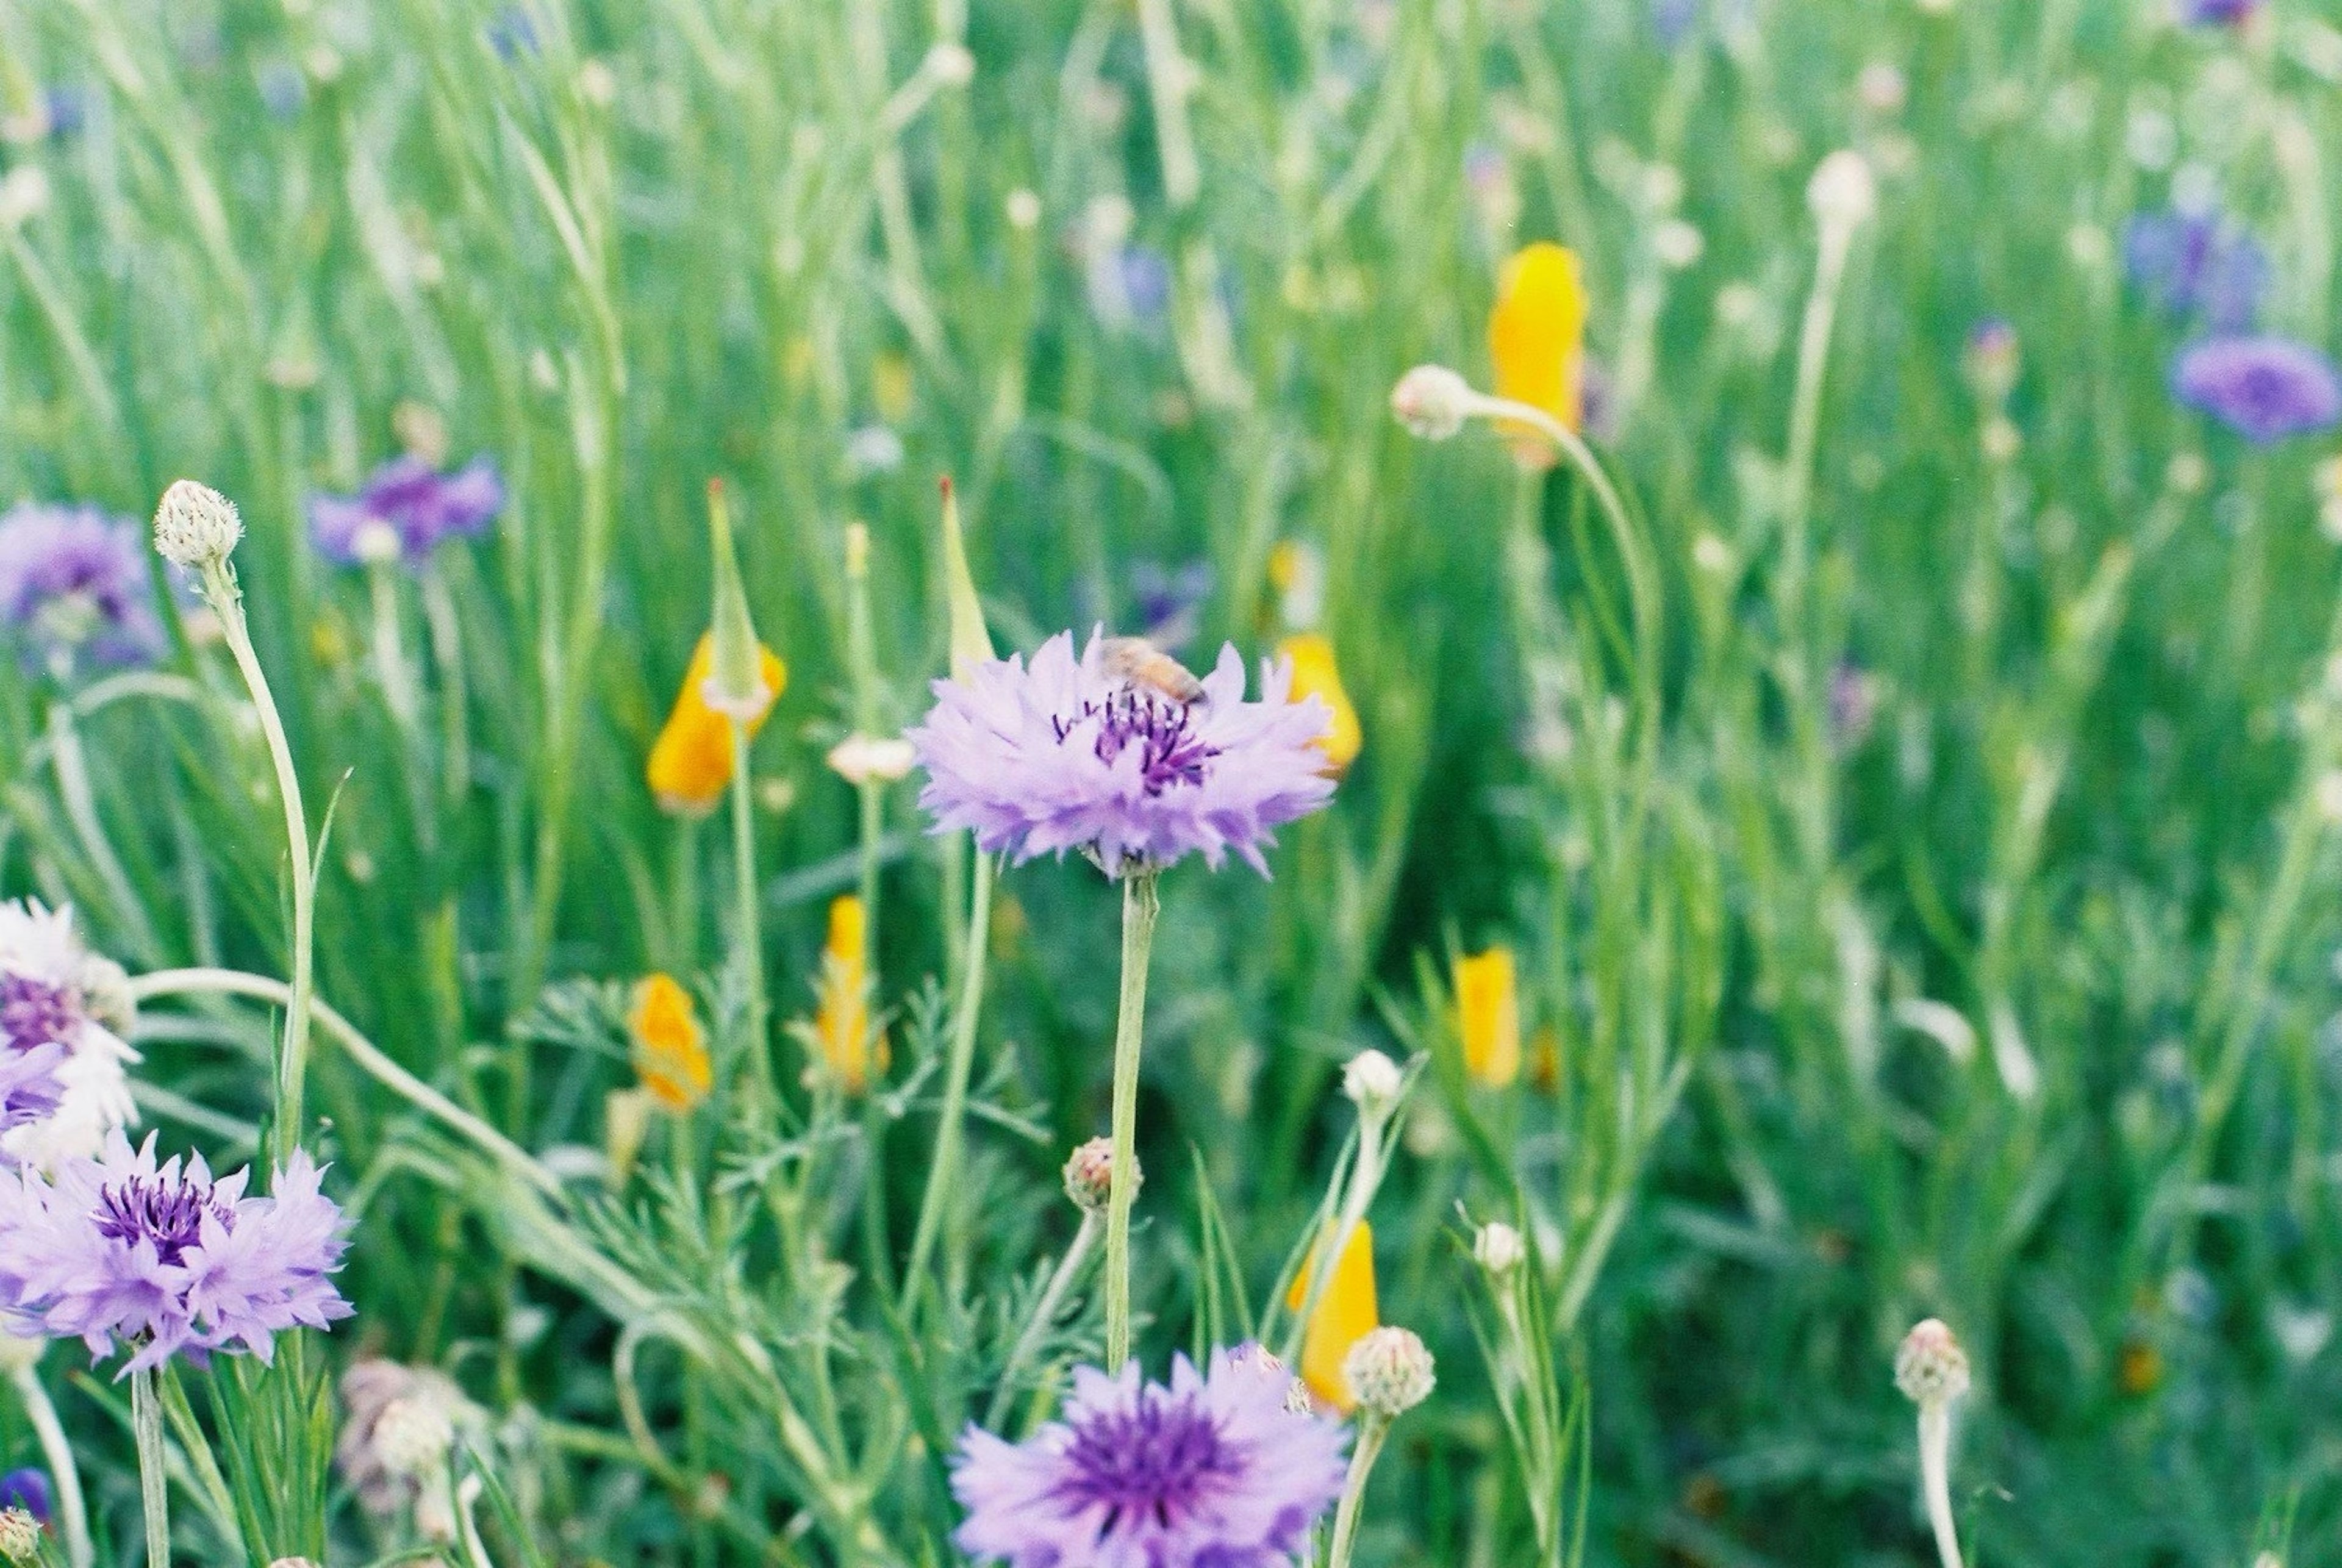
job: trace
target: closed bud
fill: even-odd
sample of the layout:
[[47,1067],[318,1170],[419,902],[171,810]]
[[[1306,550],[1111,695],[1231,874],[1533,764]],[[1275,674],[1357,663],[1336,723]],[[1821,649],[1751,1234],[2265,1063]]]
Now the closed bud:
[[1870,220],[1876,214],[1877,198],[1876,179],[1870,165],[1860,153],[1842,148],[1825,156],[1808,184],[1807,195],[1809,208],[1825,226],[1849,231]]
[[236,508],[225,496],[196,481],[183,479],[175,482],[164,494],[154,520],[155,544],[159,554],[175,564],[198,572],[225,563],[243,535],[243,527]]
[[1407,371],[1394,386],[1390,400],[1394,415],[1410,434],[1424,440],[1443,441],[1458,434],[1471,412],[1475,394],[1464,376],[1453,370],[1436,365],[1423,365]]
[[1342,1372],[1359,1406],[1384,1418],[1394,1417],[1423,1403],[1436,1386],[1433,1357],[1419,1337],[1410,1329],[1386,1326],[1373,1330],[1353,1343],[1345,1359]]
[[711,664],[701,694],[708,707],[745,725],[759,723],[778,694],[763,677],[760,649],[739,571],[725,492],[720,482],[710,482],[708,493],[715,585]]
[[39,1559],[42,1527],[30,1513],[23,1509],[13,1507],[0,1513],[0,1560],[12,1564],[35,1564]]
[[955,679],[965,679],[976,668],[993,660],[994,650],[967,561],[956,490],[947,477],[941,482],[944,563],[949,614],[950,672]]
[[911,744],[899,738],[876,737],[855,734],[836,744],[826,755],[828,766],[849,783],[858,786],[868,782],[894,783],[905,778],[916,762],[916,753]]
[[422,1478],[434,1474],[445,1462],[454,1442],[455,1431],[449,1413],[441,1402],[425,1393],[393,1399],[376,1419],[373,1435],[374,1450],[384,1469],[393,1476]]
[[[1064,1168],[1064,1186],[1068,1199],[1086,1213],[1102,1212],[1108,1202],[1114,1157],[1111,1139],[1102,1136],[1089,1140],[1076,1149]],[[1131,1176],[1134,1194],[1143,1182],[1143,1174],[1135,1163]]]
[[1404,1085],[1404,1073],[1391,1058],[1379,1051],[1369,1049],[1352,1057],[1344,1069],[1343,1094],[1357,1104],[1364,1120],[1381,1122],[1395,1108]]
[[1895,1360],[1895,1376],[1897,1389],[1920,1406],[1941,1406],[1967,1393],[1970,1384],[1969,1363],[1950,1329],[1941,1321],[1930,1318],[1916,1325],[1904,1339]]
[[1475,1236],[1473,1254],[1477,1264],[1493,1277],[1500,1280],[1507,1276],[1522,1263],[1526,1256],[1525,1242],[1521,1234],[1515,1227],[1502,1222],[1493,1221],[1478,1229]]

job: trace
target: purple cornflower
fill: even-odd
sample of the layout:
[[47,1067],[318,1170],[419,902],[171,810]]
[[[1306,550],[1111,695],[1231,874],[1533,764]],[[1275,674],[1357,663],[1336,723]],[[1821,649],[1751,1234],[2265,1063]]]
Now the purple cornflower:
[[1318,809],[1334,791],[1316,741],[1331,728],[1330,710],[1316,696],[1290,703],[1290,667],[1264,664],[1262,699],[1246,702],[1244,662],[1230,644],[1201,682],[1146,644],[1095,634],[1077,660],[1069,631],[1048,640],[1027,665],[1021,655],[980,665],[966,678],[935,682],[936,702],[923,724],[906,733],[929,777],[920,799],[939,831],[971,828],[984,852],[1009,854],[1016,861],[1076,848],[1092,856],[1110,876],[1166,866],[1198,850],[1216,868],[1230,850],[1266,875],[1261,847],[1273,841],[1270,829]]
[[338,1268],[345,1245],[342,1212],[320,1190],[321,1173],[305,1151],[295,1151],[265,1197],[245,1196],[249,1171],[215,1181],[200,1154],[156,1164],[153,1134],[136,1152],[116,1130],[99,1158],[66,1161],[53,1177],[26,1169],[0,1174],[0,1305],[25,1329],[53,1337],[79,1336],[97,1359],[125,1341],[136,1352],[123,1370],[152,1369],[181,1351],[195,1359],[239,1345],[268,1362],[276,1333],[299,1325],[324,1328],[352,1312],[326,1276]]
[[1092,1368],[1078,1368],[1060,1419],[1017,1446],[971,1425],[952,1476],[954,1493],[968,1513],[955,1539],[969,1555],[1026,1568],[1283,1568],[1306,1549],[1308,1532],[1342,1491],[1346,1435],[1340,1424],[1286,1409],[1287,1378],[1257,1355],[1244,1361],[1222,1350],[1212,1356],[1208,1379],[1178,1356],[1168,1385],[1143,1384],[1135,1362],[1112,1378]]
[[2177,15],[2182,23],[2192,25],[2241,25],[2258,7],[2260,0],[2175,0]]
[[315,495],[309,502],[312,533],[321,552],[345,564],[381,563],[402,556],[410,563],[420,563],[445,538],[479,536],[505,503],[505,490],[492,461],[482,457],[453,474],[440,474],[420,457],[406,454],[377,467],[355,497]]
[[2250,235],[2222,221],[2217,214],[2174,210],[2134,215],[2126,224],[2122,243],[2127,271],[2133,285],[2173,315],[2201,316],[2215,331],[2238,331],[2250,325],[2257,314],[2270,275],[2266,254]]
[[1198,613],[1211,593],[1214,576],[1210,562],[1196,559],[1174,567],[1150,561],[1134,562],[1128,577],[1142,634],[1163,649],[1176,651],[1196,635]]
[[2183,350],[2173,371],[2173,388],[2179,400],[2211,414],[2256,444],[2267,444],[2289,436],[2321,430],[2342,419],[2342,377],[2327,356],[2305,344],[2273,336],[2235,335],[2204,339]]
[[37,1468],[25,1467],[0,1475],[0,1510],[21,1509],[43,1525],[48,1523],[52,1516],[52,1496],[46,1474]]
[[163,638],[154,604],[142,530],[131,520],[108,514],[98,507],[23,502],[0,515],[0,623],[14,627],[22,640],[25,664],[65,679],[81,666],[118,667],[144,663],[160,652]]

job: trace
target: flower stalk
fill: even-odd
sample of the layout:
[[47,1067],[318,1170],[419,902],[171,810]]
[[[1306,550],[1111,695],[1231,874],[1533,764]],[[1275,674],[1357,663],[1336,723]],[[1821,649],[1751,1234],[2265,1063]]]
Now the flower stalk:
[[1131,1334],[1130,1276],[1130,1223],[1136,1185],[1136,1118],[1148,966],[1159,904],[1156,871],[1142,870],[1122,877],[1124,901],[1120,986],[1114,1064],[1112,1123],[1113,1161],[1110,1178],[1106,1243],[1106,1367],[1117,1373],[1128,1360]]
[[10,1373],[39,1443],[55,1491],[55,1514],[69,1568],[93,1568],[94,1552],[87,1523],[87,1512],[75,1456],[53,1401],[38,1375],[36,1358],[12,1366]]
[[131,1374],[133,1423],[137,1455],[148,1568],[169,1568],[169,1530],[162,1411],[156,1395],[155,1372],[141,1368]]

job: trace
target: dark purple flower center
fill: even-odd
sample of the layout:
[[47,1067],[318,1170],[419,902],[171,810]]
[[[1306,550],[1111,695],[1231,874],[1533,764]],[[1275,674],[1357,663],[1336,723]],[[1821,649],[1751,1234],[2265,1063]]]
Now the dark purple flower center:
[[1164,1530],[1176,1527],[1180,1516],[1220,1489],[1242,1478],[1245,1456],[1224,1440],[1216,1421],[1192,1400],[1152,1387],[1141,1393],[1136,1408],[1097,1413],[1076,1427],[1065,1456],[1066,1473],[1056,1488],[1059,1495],[1078,1507],[1103,1506],[1108,1510],[1107,1532],[1149,1519]]
[[30,1051],[45,1045],[68,1044],[78,1022],[75,1000],[69,989],[22,975],[0,975],[0,1040],[19,1051]]
[[226,1230],[235,1228],[234,1207],[215,1201],[212,1185],[184,1175],[167,1183],[135,1175],[102,1187],[95,1222],[101,1235],[132,1244],[142,1239],[152,1242],[162,1263],[175,1265],[181,1263],[185,1250],[199,1242],[203,1219],[207,1213]]
[[1189,707],[1131,686],[1112,694],[1103,704],[1085,702],[1077,714],[1051,720],[1059,743],[1064,744],[1086,723],[1096,720],[1095,752],[1099,760],[1112,764],[1130,745],[1140,747],[1141,771],[1147,794],[1155,795],[1172,784],[1195,785],[1203,783],[1206,764],[1221,751],[1196,734]]

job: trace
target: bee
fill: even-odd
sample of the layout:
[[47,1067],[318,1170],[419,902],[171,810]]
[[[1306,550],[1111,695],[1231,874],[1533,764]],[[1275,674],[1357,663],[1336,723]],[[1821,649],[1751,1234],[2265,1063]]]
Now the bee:
[[1176,660],[1143,637],[1121,636],[1106,639],[1101,647],[1105,672],[1135,686],[1146,687],[1186,706],[1205,701],[1207,694],[1201,681]]

